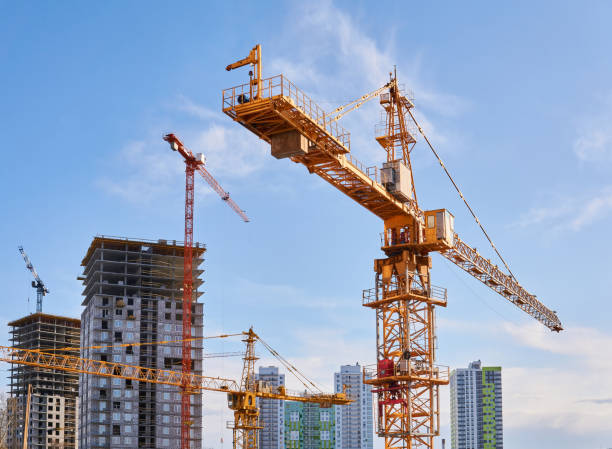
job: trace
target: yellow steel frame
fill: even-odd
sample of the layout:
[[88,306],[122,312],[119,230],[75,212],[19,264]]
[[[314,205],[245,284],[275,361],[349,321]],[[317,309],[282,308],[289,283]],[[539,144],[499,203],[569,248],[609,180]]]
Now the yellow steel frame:
[[[308,149],[302,155],[290,157],[294,162],[300,163],[385,221],[385,231],[382,248],[388,257],[375,262],[376,288],[364,291],[363,305],[376,310],[378,360],[388,360],[394,371],[381,376],[376,367],[364,380],[374,386],[379,398],[378,435],[385,437],[385,449],[410,449],[433,448],[434,438],[439,432],[439,386],[448,384],[448,368],[435,365],[435,306],[447,306],[446,291],[431,285],[429,252],[438,252],[553,330],[561,330],[561,324],[556,315],[525,290],[512,278],[505,274],[454,235],[440,240],[433,231],[425,228],[425,215],[436,211],[423,212],[418,205],[415,187],[412,181],[412,199],[402,202],[389,193],[379,181],[377,167],[365,167],[350,156],[350,134],[337,124],[336,116],[328,114],[282,75],[260,80],[258,95],[253,99],[251,83],[223,90],[223,112],[270,144],[274,135],[295,130],[309,141]],[[401,93],[395,75],[388,84],[389,92],[380,98],[387,115],[385,126],[375,138],[387,153],[387,162],[400,161],[407,166],[412,177],[410,153],[416,141],[406,118],[414,104]],[[388,231],[393,235],[411,236],[403,241],[388,241]],[[369,93],[356,102],[370,98]]]

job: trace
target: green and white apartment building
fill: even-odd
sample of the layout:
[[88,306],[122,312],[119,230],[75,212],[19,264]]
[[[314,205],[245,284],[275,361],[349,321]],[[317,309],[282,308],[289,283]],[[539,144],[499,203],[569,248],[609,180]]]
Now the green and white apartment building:
[[[264,427],[259,433],[260,449],[373,449],[373,422],[371,386],[363,383],[362,365],[342,365],[339,372],[334,373],[334,392],[339,393],[346,386],[348,395],[354,402],[349,405],[323,408],[316,404],[301,403],[266,399],[259,400],[260,408],[260,424]],[[257,378],[275,385],[285,385],[285,376],[275,366],[259,367]]]
[[480,361],[470,362],[468,368],[460,368],[453,370],[450,377],[451,397],[451,449],[503,449],[502,391],[501,374],[501,367],[482,367]]

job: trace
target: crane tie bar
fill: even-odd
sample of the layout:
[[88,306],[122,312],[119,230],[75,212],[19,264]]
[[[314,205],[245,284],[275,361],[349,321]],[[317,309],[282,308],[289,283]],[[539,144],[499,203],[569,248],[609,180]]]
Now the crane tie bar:
[[419,124],[410,110],[409,108],[407,111],[410,115],[413,121],[417,127],[419,132],[423,137],[431,150],[437,159],[440,165],[446,174],[466,206],[478,225],[493,249],[506,268],[511,277],[518,283],[516,278],[510,269],[508,265],[495,245],[478,218],[472,208],[469,204],[456,183],[450,174],[440,157],[427,137]]

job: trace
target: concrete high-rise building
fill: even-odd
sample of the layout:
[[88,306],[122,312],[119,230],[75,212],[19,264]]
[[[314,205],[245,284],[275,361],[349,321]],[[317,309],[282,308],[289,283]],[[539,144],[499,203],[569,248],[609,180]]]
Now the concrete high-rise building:
[[[30,413],[28,419],[28,448],[36,449],[53,448],[77,449],[77,412],[78,374],[64,371],[52,370],[12,363],[10,370],[10,397],[7,404],[10,419],[7,437],[8,449],[15,449],[23,447],[24,419],[27,401],[28,385],[31,386]],[[58,354],[79,356],[80,320],[76,319],[40,313],[36,313],[9,323],[11,337],[10,340],[13,347],[53,352]]]
[[[259,449],[284,449],[285,445],[284,435],[285,433],[284,423],[285,407],[284,401],[269,399],[257,399],[260,410],[260,425],[264,426],[259,432]],[[278,367],[272,366],[267,367],[260,367],[256,376],[257,380],[266,382],[272,386],[285,386],[285,375],[279,373]]]
[[[158,344],[159,341],[178,341],[182,339],[182,321],[183,247],[181,242],[163,240],[153,241],[97,236],[93,240],[82,262],[84,290],[81,336],[81,357],[90,359],[181,371],[182,343]],[[79,444],[82,448],[95,449],[153,448],[158,449],[180,447],[181,411],[179,387],[120,379],[80,375]],[[196,243],[193,250],[194,296],[192,323],[192,337],[203,337],[203,304],[196,302],[202,293],[198,288],[202,285],[200,265],[203,261],[204,246]],[[200,449],[202,444],[202,408],[201,395],[192,395],[191,400],[191,449]],[[192,344],[193,373],[202,374],[202,340],[194,340]]]
[[337,394],[343,391],[343,386],[347,387],[346,393],[354,402],[348,405],[340,406],[335,406],[335,415],[336,449],[373,449],[373,415],[371,386],[363,383],[363,371],[361,365],[357,365],[344,365],[340,367],[340,372],[334,374],[334,389]]
[[332,407],[326,408],[322,408],[317,404],[294,402],[289,401],[285,403],[285,447],[288,449],[335,449],[335,409]]
[[501,374],[501,367],[482,367],[480,361],[470,362],[468,369],[460,368],[453,370],[450,377],[451,399],[451,449],[503,449],[502,393]]

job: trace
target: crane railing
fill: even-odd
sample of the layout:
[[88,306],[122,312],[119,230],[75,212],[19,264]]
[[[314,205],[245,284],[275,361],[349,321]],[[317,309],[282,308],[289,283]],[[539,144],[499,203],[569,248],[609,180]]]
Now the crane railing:
[[476,278],[515,305],[539,321],[553,331],[561,331],[563,327],[555,312],[543,305],[536,297],[528,292],[510,276],[505,273],[496,265],[479,254],[477,250],[464,243],[455,233],[453,247],[440,253],[446,258]]
[[223,90],[223,111],[231,110],[239,105],[254,101],[269,99],[279,96],[287,97],[293,104],[293,106],[299,109],[313,121],[326,131],[329,135],[333,136],[344,149],[342,152],[350,152],[350,133],[347,131],[335,121],[330,121],[328,114],[300,89],[283,75],[279,75],[269,78],[263,79],[261,83],[262,91],[259,100],[250,99],[250,84],[247,83]]

